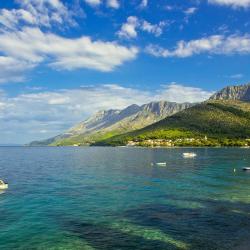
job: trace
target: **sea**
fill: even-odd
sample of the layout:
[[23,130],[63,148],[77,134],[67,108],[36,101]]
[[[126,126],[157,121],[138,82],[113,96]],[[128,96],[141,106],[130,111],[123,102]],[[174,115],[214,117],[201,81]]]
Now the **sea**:
[[[133,250],[160,249],[188,249],[192,250],[199,249],[244,249],[250,249],[250,172],[242,171],[242,167],[250,167],[250,149],[244,148],[137,148],[115,147],[0,147],[0,178],[9,184],[9,189],[0,191],[0,249],[6,250],[17,249],[39,249],[43,250],[52,249],[67,249],[106,250],[129,249]],[[183,152],[193,152],[198,155],[194,158],[183,158]],[[155,164],[160,162],[166,162],[165,166]]]

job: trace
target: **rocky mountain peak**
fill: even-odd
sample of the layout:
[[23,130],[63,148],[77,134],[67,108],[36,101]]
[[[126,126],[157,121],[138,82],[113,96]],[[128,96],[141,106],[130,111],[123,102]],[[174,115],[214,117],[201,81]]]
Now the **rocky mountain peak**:
[[217,92],[209,98],[211,99],[209,100],[237,100],[250,102],[250,83],[247,83],[249,84],[230,86],[228,86]]
[[144,111],[151,112],[162,117],[163,116],[165,116],[165,114],[173,114],[182,110],[189,107],[193,106],[193,104],[189,103],[180,103],[164,101],[160,101],[158,102],[152,102],[148,104],[143,105],[142,107]]

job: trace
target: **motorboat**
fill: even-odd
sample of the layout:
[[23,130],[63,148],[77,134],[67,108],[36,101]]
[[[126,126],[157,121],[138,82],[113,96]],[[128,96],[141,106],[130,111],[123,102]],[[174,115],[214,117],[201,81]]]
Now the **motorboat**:
[[245,167],[241,169],[244,171],[250,171],[250,167]]
[[186,158],[193,158],[197,156],[197,154],[192,152],[185,152],[184,154],[183,152],[183,157]]
[[156,165],[159,166],[166,166],[167,165],[166,162],[157,162]]
[[166,166],[167,165],[166,162],[158,162],[154,163],[151,163],[151,166]]
[[0,190],[8,189],[8,183],[6,183],[2,180],[0,180]]

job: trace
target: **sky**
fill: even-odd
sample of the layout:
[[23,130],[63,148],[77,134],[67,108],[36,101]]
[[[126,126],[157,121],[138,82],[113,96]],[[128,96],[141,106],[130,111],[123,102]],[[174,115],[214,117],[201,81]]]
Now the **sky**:
[[134,103],[141,104],[161,100],[180,102],[199,102],[205,100],[216,91],[228,85],[242,84],[250,82],[250,0],[122,0],[0,0],[0,144],[21,144],[50,137],[59,134],[98,111],[106,109],[121,109]]

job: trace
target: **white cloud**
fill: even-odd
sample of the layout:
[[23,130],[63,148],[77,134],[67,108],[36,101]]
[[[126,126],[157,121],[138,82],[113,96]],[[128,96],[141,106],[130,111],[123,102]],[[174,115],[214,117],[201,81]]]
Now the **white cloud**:
[[27,28],[16,32],[5,32],[0,35],[0,52],[7,58],[11,58],[17,61],[22,69],[33,67],[41,63],[45,63],[54,68],[61,69],[71,70],[84,68],[93,69],[105,72],[114,70],[114,68],[122,64],[126,61],[134,59],[138,53],[138,49],[134,47],[127,48],[114,42],[93,41],[90,37],[83,36],[79,38],[73,39],[66,38],[50,33],[43,33],[39,28]]
[[162,85],[158,90],[150,91],[123,87],[119,85],[110,84],[95,86],[89,86],[76,89],[65,89],[54,91],[45,91],[21,94],[14,97],[9,97],[0,91],[0,125],[1,129],[0,134],[0,143],[25,143],[35,139],[47,138],[56,135],[69,128],[76,123],[85,119],[97,111],[107,109],[121,109],[127,106],[135,103],[141,105],[153,101],[165,100],[179,102],[196,102],[205,100],[213,93],[199,88],[188,87],[174,83]]
[[141,28],[142,30],[147,32],[150,33],[154,34],[156,37],[160,36],[163,32],[163,27],[167,25],[167,22],[162,21],[157,24],[152,24],[144,20],[142,23]]
[[163,28],[168,24],[166,21],[162,21],[157,24],[152,24],[145,20],[141,20],[135,16],[129,16],[127,19],[126,23],[123,24],[121,28],[117,33],[119,37],[130,38],[136,38],[138,33],[137,32],[138,29],[155,35],[156,36],[160,36],[163,32]]
[[179,103],[186,102],[200,102],[208,99],[214,92],[212,91],[206,91],[201,89],[201,88],[185,86],[176,83],[172,83],[170,84],[161,86],[164,88],[160,91],[159,97],[158,95],[157,99],[160,100],[158,99],[166,100]]
[[148,5],[148,0],[142,0],[140,6],[140,8],[146,8]]
[[146,51],[148,53],[158,57],[189,57],[194,55],[203,53],[214,54],[223,54],[227,55],[232,54],[250,54],[250,35],[246,34],[241,36],[237,35],[226,36],[222,35],[215,35],[195,40],[192,40],[188,42],[183,41],[179,41],[176,46],[173,50],[166,49],[158,46],[151,45],[147,46]]
[[[106,72],[114,70],[117,66],[121,65],[125,62],[136,58],[138,51],[136,47],[127,47],[117,44],[119,43],[98,40],[94,41],[89,36],[81,36],[78,38],[68,38],[44,31],[41,26],[46,27],[46,30],[50,30],[51,26],[55,24],[59,27],[63,27],[76,24],[73,17],[78,11],[73,13],[61,0],[15,0],[21,9],[0,9],[0,53],[1,57],[0,62],[1,66],[0,73],[0,83],[5,82],[19,82],[25,79],[24,75],[25,71],[34,68],[42,63],[59,70],[63,69],[70,70],[86,68]],[[85,0],[90,4],[100,4],[103,0]],[[112,0],[109,4],[115,8],[116,4],[120,3]]]
[[25,10],[21,9],[17,9],[10,10],[4,9],[0,9],[0,24],[6,28],[11,29],[16,29],[17,26],[21,21],[27,24],[35,24],[36,22],[36,20],[34,16],[29,12]]
[[137,17],[133,16],[131,16],[127,18],[127,22],[122,25],[121,29],[118,33],[119,36],[122,37],[129,38],[133,38],[137,37],[137,33],[136,29],[139,25],[139,21]]
[[38,24],[46,26],[50,26],[51,24],[52,23],[63,24],[65,25],[66,23],[75,24],[74,20],[72,18],[73,12],[70,11],[62,1],[58,0],[17,0],[17,1],[20,5],[20,6],[28,11],[35,17]]
[[241,7],[246,8],[250,6],[250,0],[208,0],[209,3],[221,5],[230,6],[236,8]]
[[120,5],[119,1],[117,0],[107,0],[107,6],[115,9],[119,9]]
[[[121,8],[120,7],[120,2],[117,0],[106,0],[106,6],[110,8],[117,9]],[[86,3],[93,7],[95,7],[100,5],[105,1],[101,0],[84,0]]]
[[98,6],[102,3],[101,0],[85,0],[86,3],[90,5],[96,7],[94,6]]
[[[188,8],[183,11],[185,15],[184,20],[185,23],[188,23],[191,16],[193,16],[198,10],[199,9],[195,7],[192,7]],[[180,28],[181,30],[183,27],[183,25],[181,25]]]
[[13,29],[11,30],[17,29],[21,26],[25,25],[34,26],[43,26],[48,28],[54,24],[58,26],[64,27],[69,24],[70,25],[77,25],[73,18],[74,15],[79,14],[72,11],[65,6],[62,1],[56,0],[16,0],[20,7],[19,9],[10,9],[12,10],[4,9],[0,9],[0,24],[6,29]]
[[187,9],[183,12],[187,15],[194,15],[192,14],[196,13],[197,10],[199,10],[195,7],[191,7]]
[[20,60],[11,57],[5,56],[0,56],[0,83],[13,82],[21,82],[25,80],[24,73],[25,72],[28,70],[30,70],[34,67],[33,63]]

